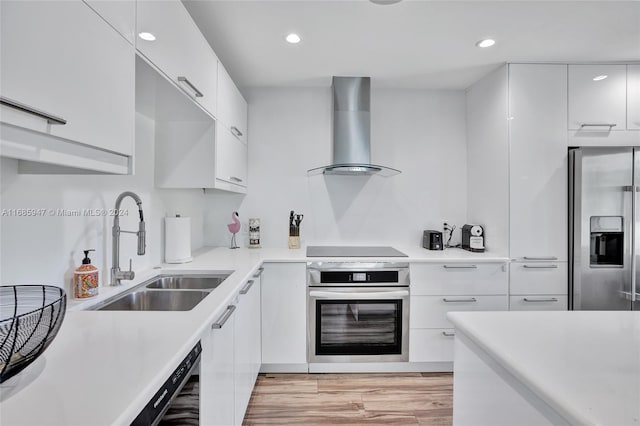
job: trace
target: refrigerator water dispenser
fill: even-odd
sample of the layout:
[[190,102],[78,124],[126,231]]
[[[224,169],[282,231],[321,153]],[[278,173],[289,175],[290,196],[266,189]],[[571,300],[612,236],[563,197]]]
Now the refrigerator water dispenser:
[[623,216],[590,216],[590,267],[624,267],[624,239]]

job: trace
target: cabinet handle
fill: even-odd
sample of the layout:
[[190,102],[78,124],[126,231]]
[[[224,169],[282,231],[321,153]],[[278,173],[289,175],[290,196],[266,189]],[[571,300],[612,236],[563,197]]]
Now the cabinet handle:
[[455,332],[449,332],[443,331],[442,334],[443,336],[448,337],[455,337]]
[[448,269],[477,269],[477,266],[475,265],[443,265],[443,268]]
[[242,295],[247,294],[250,289],[254,283],[254,280],[248,280],[246,285],[240,290],[240,294]]
[[232,133],[233,133],[238,137],[244,136],[243,135],[243,134],[236,126],[232,126],[231,129]]
[[532,257],[524,256],[523,258],[524,260],[539,261],[553,261],[558,260],[558,258],[554,256],[540,257]]
[[558,302],[558,299],[556,298],[548,298],[534,299],[524,298],[523,301],[528,303],[547,302]]
[[462,303],[477,302],[477,300],[476,298],[458,299],[452,299],[442,298],[443,302],[448,303]]
[[225,324],[234,311],[235,311],[236,307],[235,305],[229,305],[226,310],[224,314],[210,327],[213,329],[221,329]]
[[580,126],[581,129],[585,127],[609,127],[609,129],[610,129],[617,126],[617,124],[609,123],[581,123]]
[[183,76],[176,77],[178,81],[183,83],[187,85],[188,87],[192,89],[195,94],[195,97],[199,98],[204,96],[187,78]]
[[530,265],[526,264],[528,265],[523,265],[523,268],[530,269],[557,269],[558,267],[558,265]]
[[34,108],[22,103],[10,99],[5,97],[0,96],[0,104],[22,111],[27,113],[47,120],[47,123],[57,125],[64,125],[68,122],[64,119],[38,109]]
[[237,178],[239,177],[232,176],[231,175],[230,180],[237,182],[243,182],[243,179]]
[[253,276],[255,278],[256,278],[260,277],[262,273],[264,270],[263,266],[262,268],[261,266]]

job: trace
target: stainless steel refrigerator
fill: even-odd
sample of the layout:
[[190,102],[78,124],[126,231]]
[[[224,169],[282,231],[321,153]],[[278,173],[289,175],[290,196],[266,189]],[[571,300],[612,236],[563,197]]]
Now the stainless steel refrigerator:
[[569,207],[569,229],[570,269],[569,278],[570,310],[640,310],[640,287],[638,273],[638,257],[640,253],[640,198],[640,148],[580,148],[569,150]]

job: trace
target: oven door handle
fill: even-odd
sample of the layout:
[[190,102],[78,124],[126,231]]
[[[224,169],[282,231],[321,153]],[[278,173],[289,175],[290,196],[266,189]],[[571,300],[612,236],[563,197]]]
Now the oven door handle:
[[310,297],[325,299],[352,300],[356,299],[360,300],[375,299],[400,298],[409,296],[409,290],[399,290],[397,291],[371,292],[344,292],[316,291],[310,291],[309,294]]

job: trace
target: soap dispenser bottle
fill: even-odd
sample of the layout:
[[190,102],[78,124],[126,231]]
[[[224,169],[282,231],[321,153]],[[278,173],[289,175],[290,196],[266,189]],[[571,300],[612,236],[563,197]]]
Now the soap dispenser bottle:
[[78,299],[83,299],[93,297],[98,294],[99,276],[99,271],[95,266],[91,264],[91,260],[88,256],[90,251],[96,251],[93,249],[84,250],[85,257],[82,261],[82,265],[77,268],[74,273],[73,283],[74,297]]

